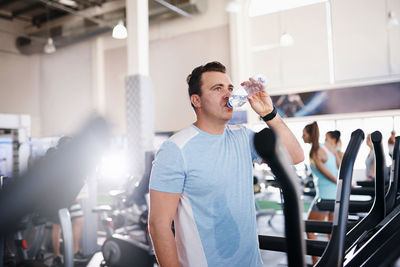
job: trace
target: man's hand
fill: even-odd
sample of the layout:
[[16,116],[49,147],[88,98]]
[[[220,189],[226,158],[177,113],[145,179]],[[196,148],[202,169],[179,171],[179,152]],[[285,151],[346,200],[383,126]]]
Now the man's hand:
[[271,98],[267,92],[266,91],[263,84],[257,81],[252,78],[249,78],[249,80],[241,83],[242,86],[256,87],[256,89],[260,91],[256,93],[251,96],[248,96],[248,99],[251,106],[256,113],[262,117],[263,117],[272,112],[273,108],[273,103]]
[[[289,153],[292,160],[293,164],[298,164],[304,160],[304,153],[301,147],[296,138],[281,118],[278,113],[274,118],[266,122],[268,126],[274,130],[278,135],[280,139]],[[273,111],[274,106],[271,98],[264,88],[263,84],[249,77],[249,80],[241,83],[242,86],[253,86],[260,91],[248,97],[249,102],[254,111],[259,115],[263,117],[269,114]]]

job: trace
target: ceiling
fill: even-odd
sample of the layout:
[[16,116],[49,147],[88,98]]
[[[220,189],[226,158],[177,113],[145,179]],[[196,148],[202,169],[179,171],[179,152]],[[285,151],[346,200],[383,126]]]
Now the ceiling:
[[[125,20],[125,0],[0,0],[0,20],[23,23],[25,26],[23,32],[16,33],[17,36],[16,45],[19,51],[24,54],[28,54],[41,53],[48,37],[52,37],[56,46],[61,47],[110,31],[121,20]],[[149,19],[150,23],[157,21],[175,18],[181,16],[185,16],[189,17],[196,13],[204,12],[207,0],[149,0]]]

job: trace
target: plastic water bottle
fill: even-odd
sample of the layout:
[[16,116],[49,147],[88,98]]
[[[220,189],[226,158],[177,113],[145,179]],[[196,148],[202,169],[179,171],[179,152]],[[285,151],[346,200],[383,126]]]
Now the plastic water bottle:
[[259,74],[252,77],[255,81],[256,82],[251,82],[247,85],[241,87],[246,91],[247,95],[240,95],[235,93],[231,94],[227,103],[228,108],[235,108],[243,106],[244,104],[248,102],[247,96],[251,96],[260,91],[266,86],[266,79],[264,75]]

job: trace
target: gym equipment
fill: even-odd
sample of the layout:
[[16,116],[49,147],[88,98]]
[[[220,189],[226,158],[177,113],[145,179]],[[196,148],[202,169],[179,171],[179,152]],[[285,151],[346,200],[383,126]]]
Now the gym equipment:
[[[107,230],[113,233],[105,241],[102,247],[102,252],[104,260],[102,266],[122,267],[122,266],[145,267],[152,267],[156,261],[150,237],[148,231],[148,226],[149,188],[149,182],[151,171],[152,163],[154,159],[154,152],[150,151],[145,153],[145,163],[146,165],[144,174],[142,178],[132,191],[127,192],[124,196],[126,205],[131,206],[133,205],[145,207],[139,214],[134,214],[138,219],[133,221],[131,225],[125,225],[117,229],[109,229]],[[104,220],[103,224],[107,224],[112,218]]]
[[363,231],[368,231],[373,228],[384,218],[386,214],[385,201],[385,161],[383,149],[382,144],[382,134],[378,131],[376,131],[371,134],[371,139],[373,144],[375,156],[375,168],[376,173],[375,186],[375,197],[373,205],[369,213],[352,229],[347,233],[346,238],[345,244],[346,249],[350,248],[355,241],[365,232]]
[[[332,236],[327,246],[326,247],[327,242],[314,240],[307,240],[307,253],[318,256],[322,254],[322,256],[317,264],[319,266],[340,266],[343,262],[345,234],[346,234],[348,215],[348,205],[350,196],[352,172],[356,156],[364,138],[364,133],[359,129],[352,133],[350,142],[345,151],[340,170],[338,182],[338,188],[335,209],[335,215],[332,228]],[[273,237],[273,241],[282,244],[276,249],[270,245],[272,242],[271,237],[265,236],[259,236],[260,248],[281,251],[290,251],[289,248],[284,246],[286,239],[279,237]],[[324,250],[323,254],[320,252]]]
[[[42,159],[37,162],[23,175],[15,178],[15,182],[0,192],[0,238],[3,238],[6,234],[17,230],[17,225],[26,214],[30,214],[36,211],[42,214],[53,214],[73,201],[76,196],[82,187],[86,177],[95,166],[100,156],[102,151],[108,143],[110,133],[108,125],[104,119],[98,117],[89,121],[79,134],[74,137],[69,144],[55,152],[52,157]],[[0,258],[1,267],[4,258]]]
[[300,190],[298,186],[298,178],[289,164],[290,160],[285,150],[280,143],[279,139],[271,129],[265,128],[260,132],[255,134],[254,139],[254,144],[258,153],[266,162],[270,167],[281,187],[284,200],[284,205],[283,209],[285,217],[285,231],[288,262],[288,266],[305,266],[305,260],[304,256],[305,252],[305,246],[303,234],[304,230],[304,224],[302,218],[302,210],[303,208],[299,200],[300,198]]
[[120,235],[116,234],[112,237],[107,239],[104,243],[101,250],[103,254],[104,260],[101,266],[126,267],[126,266],[143,267],[148,267],[153,266],[156,261],[155,256],[149,254],[149,247],[133,239],[126,235]]
[[[397,259],[400,254],[399,247],[400,239],[400,210],[399,195],[400,191],[398,187],[396,191],[396,199],[395,208],[372,230],[368,234],[372,236],[366,240],[359,240],[358,249],[353,255],[349,255],[346,260],[345,265],[348,266],[389,266]],[[398,180],[400,175],[399,171],[400,149],[400,137],[395,137],[395,144],[393,153],[392,178]]]

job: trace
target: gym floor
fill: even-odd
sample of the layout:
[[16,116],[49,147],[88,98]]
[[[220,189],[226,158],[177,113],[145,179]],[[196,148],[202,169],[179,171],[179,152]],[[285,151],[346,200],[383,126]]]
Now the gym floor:
[[[281,202],[279,190],[273,188],[270,190],[266,190],[262,192],[255,195],[255,198],[261,208],[263,207],[262,203],[270,203],[271,208],[267,210],[262,209],[257,212],[260,214],[257,219],[258,234],[264,235],[279,236],[284,236],[284,224],[285,226],[284,218],[280,202]],[[287,261],[286,254],[281,252],[269,251],[265,250],[261,250],[261,255],[264,265],[270,267],[276,267],[287,266]],[[312,197],[305,197],[304,201],[305,205],[305,211],[307,211],[308,204],[312,201]],[[312,261],[310,256],[306,256],[306,263],[311,265]],[[308,214],[304,212],[303,217],[305,220]],[[325,236],[320,236],[321,240],[325,239]],[[271,203],[275,203],[275,206],[271,205]],[[277,205],[280,208],[276,208]]]

